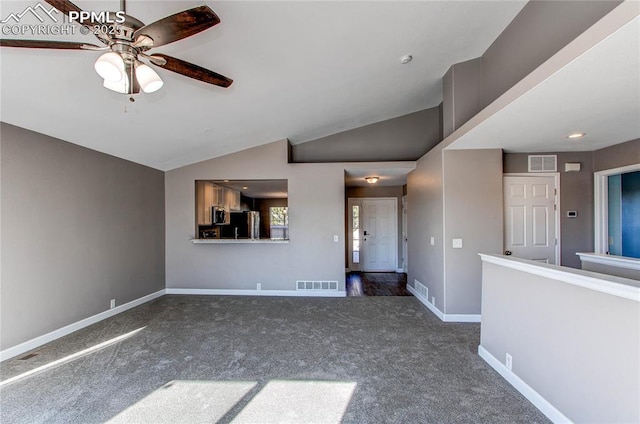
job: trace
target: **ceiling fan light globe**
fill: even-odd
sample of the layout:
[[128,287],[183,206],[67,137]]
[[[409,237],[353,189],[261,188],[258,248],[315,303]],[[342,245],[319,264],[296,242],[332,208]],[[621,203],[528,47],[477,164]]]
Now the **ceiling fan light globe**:
[[105,79],[103,85],[106,88],[113,91],[124,94],[128,94],[129,92],[129,88],[128,79],[125,77],[118,81],[109,81]]
[[122,80],[124,76],[124,63],[120,55],[114,52],[108,52],[99,57],[97,61],[95,62],[94,67],[96,71],[104,80],[114,82]]
[[136,67],[136,77],[139,84],[142,89],[145,93],[150,93],[154,92],[158,90],[163,86],[163,82],[157,73],[152,69],[148,66],[144,64],[141,64]]

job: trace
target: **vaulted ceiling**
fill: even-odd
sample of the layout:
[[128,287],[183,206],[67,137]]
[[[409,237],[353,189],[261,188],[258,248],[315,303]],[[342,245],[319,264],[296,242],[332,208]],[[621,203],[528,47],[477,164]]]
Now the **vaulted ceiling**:
[[[300,143],[438,105],[442,99],[441,78],[452,64],[480,56],[522,8],[525,1],[356,1],[352,2],[194,1],[128,1],[127,12],[146,23],[206,3],[222,19],[220,24],[195,36],[152,50],[174,56],[213,70],[236,80],[228,90],[209,85],[158,69],[165,86],[155,93],[137,95],[134,104],[126,96],[106,90],[92,66],[99,52],[2,48],[0,52],[1,86],[1,119],[6,122],[162,170],[166,170],[285,138]],[[2,36],[6,38],[53,39],[96,43],[94,37],[77,33],[73,35]],[[73,1],[84,10],[117,10],[119,1]],[[18,13],[35,2],[3,2],[2,20],[11,12]],[[401,66],[401,56],[413,54],[413,62]]]

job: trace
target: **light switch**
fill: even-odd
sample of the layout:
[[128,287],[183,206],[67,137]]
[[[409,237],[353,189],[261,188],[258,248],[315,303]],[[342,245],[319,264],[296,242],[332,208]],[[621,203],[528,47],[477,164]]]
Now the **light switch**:
[[339,240],[339,239],[338,235],[334,235],[333,238],[333,240],[336,244]]
[[462,239],[461,238],[457,238],[452,240],[452,247],[457,249],[461,249],[463,247],[462,243]]
[[435,237],[432,236],[430,239],[430,243],[433,247],[435,244]]

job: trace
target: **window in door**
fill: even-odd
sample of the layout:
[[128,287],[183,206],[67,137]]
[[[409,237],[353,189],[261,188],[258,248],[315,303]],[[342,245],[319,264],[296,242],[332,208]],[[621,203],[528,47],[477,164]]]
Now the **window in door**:
[[359,264],[360,262],[360,205],[352,205],[352,229],[351,227],[352,234],[352,264]]

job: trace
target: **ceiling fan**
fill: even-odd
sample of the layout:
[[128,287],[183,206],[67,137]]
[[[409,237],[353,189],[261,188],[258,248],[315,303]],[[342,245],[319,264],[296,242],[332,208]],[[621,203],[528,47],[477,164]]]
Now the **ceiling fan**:
[[125,0],[120,0],[120,11],[95,13],[85,12],[70,1],[66,0],[44,0],[50,5],[83,27],[83,33],[93,33],[103,46],[78,42],[39,40],[0,39],[0,47],[9,47],[106,51],[95,63],[95,69],[104,80],[104,87],[125,94],[136,94],[142,90],[147,93],[155,91],[162,87],[163,83],[155,71],[143,62],[145,62],[203,82],[222,87],[229,87],[233,80],[217,73],[186,61],[159,53],[147,54],[148,50],[180,40],[201,32],[218,24],[221,19],[207,6],[201,6],[180,12],[146,25],[138,19],[126,14]]

